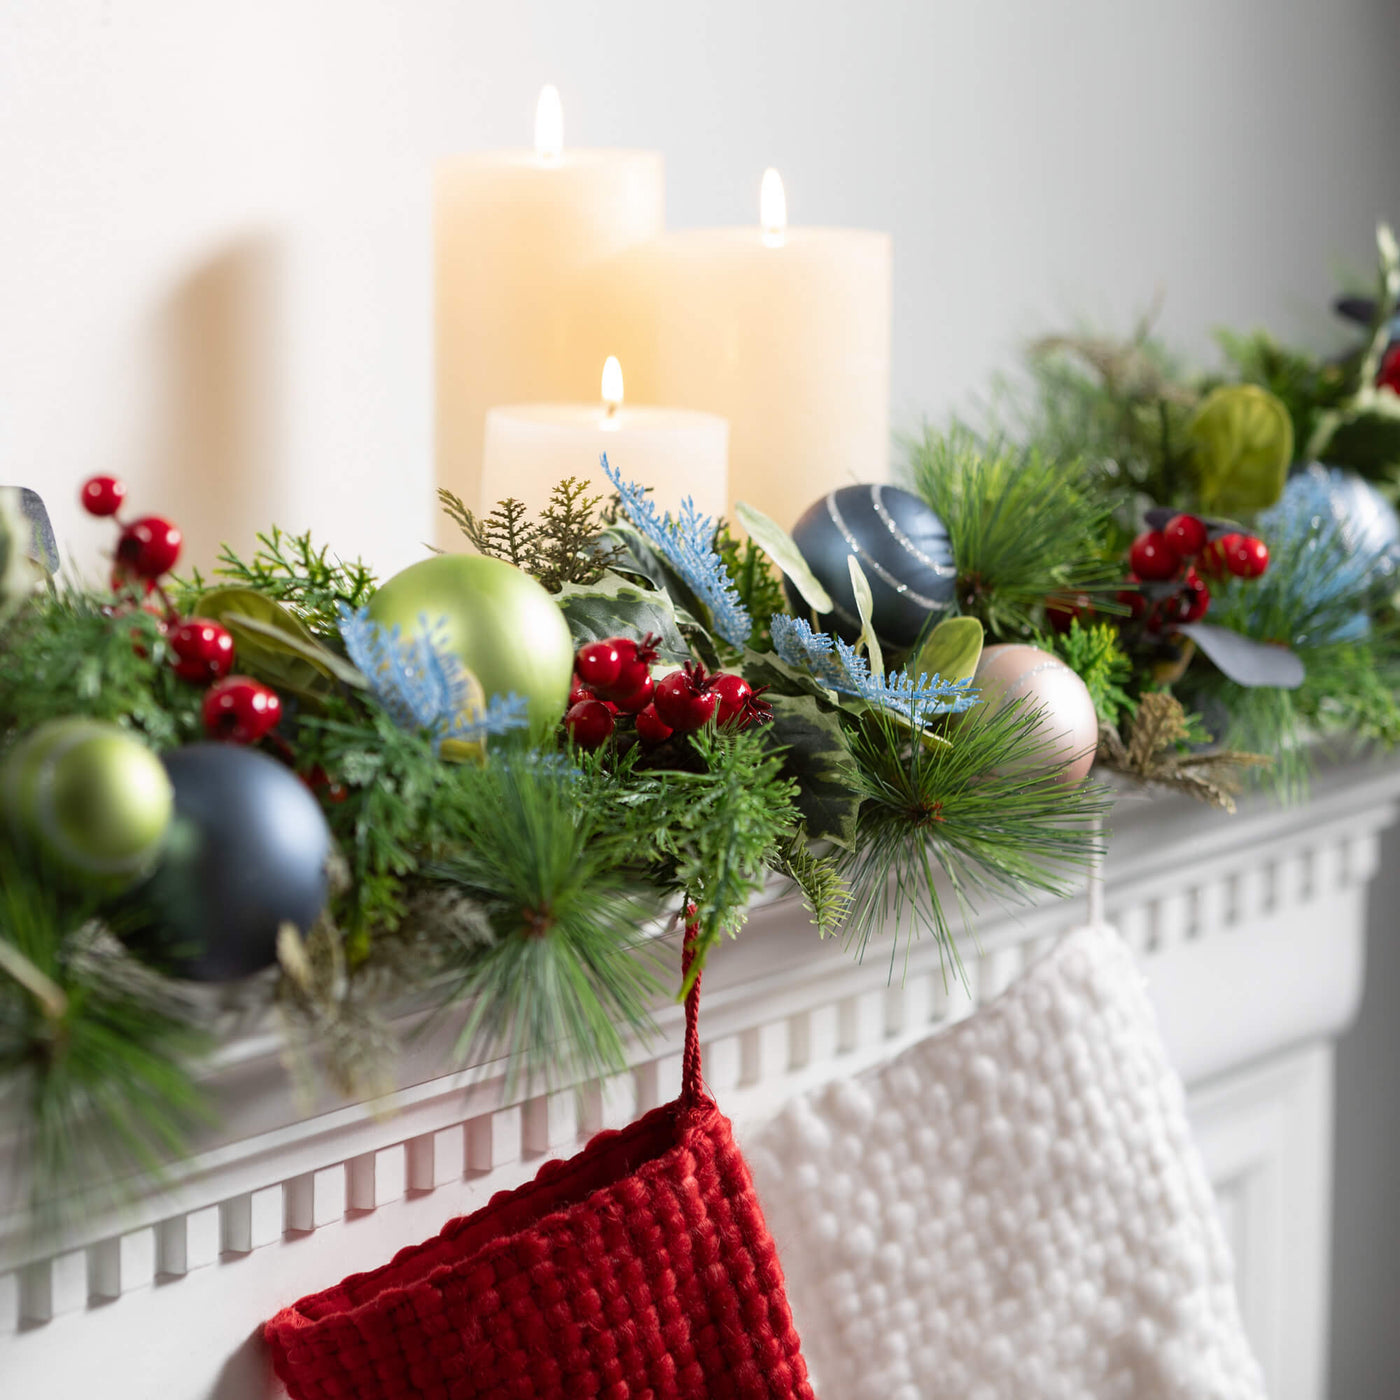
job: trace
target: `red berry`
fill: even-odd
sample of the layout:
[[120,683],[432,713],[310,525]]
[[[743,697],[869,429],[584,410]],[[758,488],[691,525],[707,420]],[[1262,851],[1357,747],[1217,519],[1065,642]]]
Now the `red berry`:
[[589,699],[572,706],[565,716],[565,724],[574,742],[584,749],[592,750],[600,747],[612,736],[614,729],[613,714],[604,703],[596,699]]
[[[657,658],[656,644],[660,639],[648,632],[640,642],[631,638],[621,637],[605,639],[616,649],[619,660],[619,668],[614,678],[608,685],[595,687],[603,697],[622,703],[624,698],[634,696],[650,676],[649,667]],[[586,681],[588,676],[580,671]]]
[[711,677],[710,688],[720,695],[718,722],[725,725],[743,716],[753,692],[747,681],[737,673],[720,673]]
[[1225,550],[1225,563],[1230,572],[1239,577],[1250,579],[1258,577],[1266,571],[1269,563],[1269,552],[1265,543],[1257,537],[1240,534],[1231,537],[1231,542]]
[[596,698],[593,691],[585,684],[575,671],[573,678],[566,708],[570,708],[574,705],[588,699]]
[[190,618],[176,625],[168,639],[175,658],[172,669],[183,679],[197,683],[206,683],[219,680],[228,674],[234,660],[234,642],[230,633],[220,624],[205,618]]
[[1055,597],[1046,600],[1046,619],[1052,629],[1059,633],[1067,633],[1074,619],[1083,617],[1093,611],[1091,600],[1087,594],[1081,593],[1066,597]]
[[116,553],[117,566],[124,572],[149,580],[157,579],[171,569],[179,556],[183,536],[177,526],[159,516],[147,516],[125,527],[119,540]]
[[1183,513],[1172,517],[1163,528],[1162,533],[1169,547],[1178,555],[1184,558],[1195,558],[1207,544],[1208,534],[1205,524],[1196,516]]
[[127,486],[119,479],[109,475],[97,475],[87,480],[81,489],[80,498],[83,508],[90,514],[97,517],[107,517],[115,515],[120,508],[127,493]]
[[643,745],[647,747],[656,747],[671,737],[673,730],[660,719],[653,704],[648,704],[636,714],[636,732]]
[[230,676],[212,687],[206,694],[203,705],[203,720],[206,732],[213,738],[239,744],[254,744],[275,728],[281,718],[282,704],[277,693],[262,683],[245,676]]
[[1377,387],[1385,387],[1400,395],[1400,341],[1390,345],[1384,354],[1378,371],[1376,383]]
[[700,729],[716,716],[722,697],[712,686],[701,664],[687,662],[683,670],[671,673],[656,682],[653,703],[661,720],[675,730],[686,732]]
[[617,709],[628,713],[637,714],[652,702],[655,690],[655,683],[649,672],[644,675],[643,682],[631,694],[623,696],[615,702]]
[[1131,618],[1141,619],[1148,610],[1148,600],[1138,586],[1142,580],[1134,574],[1130,574],[1125,583],[1132,586],[1121,589],[1116,595],[1117,602],[1129,608]]
[[1176,575],[1181,565],[1180,557],[1172,548],[1161,531],[1142,532],[1134,541],[1129,552],[1131,568],[1143,580],[1159,581],[1170,579]]
[[1188,569],[1183,591],[1179,596],[1179,622],[1192,623],[1200,621],[1208,611],[1211,599],[1208,587],[1200,578],[1195,569]]
[[622,658],[618,650],[617,639],[610,638],[587,644],[578,650],[575,661],[575,670],[580,680],[587,686],[600,690],[605,690],[611,687],[617,679],[622,666]]
[[1229,542],[1239,538],[1238,531],[1216,537],[1210,540],[1196,561],[1196,566],[1203,575],[1214,578],[1224,578],[1229,571],[1226,561],[1226,554]]

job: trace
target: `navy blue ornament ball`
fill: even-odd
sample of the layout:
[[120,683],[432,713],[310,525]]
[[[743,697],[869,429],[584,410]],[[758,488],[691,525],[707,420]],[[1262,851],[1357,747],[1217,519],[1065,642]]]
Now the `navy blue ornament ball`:
[[204,743],[176,749],[163,759],[174,789],[175,812],[159,866],[133,898],[144,920],[128,941],[177,975],[199,981],[217,981],[249,975],[275,962],[278,927],[289,921],[305,933],[323,910],[327,896],[326,862],[332,840],[317,801],[297,776],[265,754],[231,745]]
[[[847,559],[854,554],[871,587],[874,627],[881,640],[897,648],[911,647],[931,615],[936,621],[947,612],[955,596],[956,570],[947,529],[938,515],[921,498],[899,488],[878,484],[841,487],[807,508],[792,530],[793,539],[810,569],[834,600],[835,612],[821,618],[822,628],[853,642],[861,631]],[[797,615],[808,615],[809,607],[789,580],[785,586]]]

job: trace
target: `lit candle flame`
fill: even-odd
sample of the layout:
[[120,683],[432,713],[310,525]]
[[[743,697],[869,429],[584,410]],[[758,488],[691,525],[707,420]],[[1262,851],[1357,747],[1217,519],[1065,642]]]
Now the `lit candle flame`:
[[776,169],[769,167],[763,174],[760,193],[760,222],[764,243],[768,246],[782,246],[787,226],[787,214],[785,193],[781,178]]
[[623,374],[617,356],[608,356],[602,371],[601,388],[601,395],[606,404],[609,416],[614,414],[624,398]]
[[544,161],[557,161],[563,152],[563,122],[562,105],[558,89],[551,83],[541,89],[536,107],[534,145],[537,156]]

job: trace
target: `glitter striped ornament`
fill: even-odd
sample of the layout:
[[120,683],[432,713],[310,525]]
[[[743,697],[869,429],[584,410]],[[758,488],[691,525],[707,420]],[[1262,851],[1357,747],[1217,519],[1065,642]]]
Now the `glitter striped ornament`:
[[[951,543],[943,521],[923,500],[909,492],[882,484],[847,486],[831,492],[804,511],[791,534],[809,567],[831,596],[836,610],[820,619],[822,628],[854,641],[861,631],[847,560],[855,556],[871,587],[874,627],[883,642],[900,649],[912,646],[927,621],[945,616],[955,596],[956,572]],[[794,610],[805,617],[809,609],[789,580],[786,587]]]

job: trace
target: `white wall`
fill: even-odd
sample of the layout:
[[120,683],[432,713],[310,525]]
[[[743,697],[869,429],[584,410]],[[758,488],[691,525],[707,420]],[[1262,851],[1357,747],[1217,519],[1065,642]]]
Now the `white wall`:
[[1118,326],[1166,287],[1165,331],[1198,350],[1211,323],[1263,321],[1316,336],[1329,328],[1318,310],[1337,259],[1364,266],[1375,216],[1400,214],[1398,11],[1392,0],[1225,0],[930,3],[713,0],[708,3],[428,0],[0,0],[0,478],[36,486],[49,497],[63,542],[90,565],[109,536],[75,509],[75,486],[98,469],[126,475],[138,506],[179,516],[193,496],[211,496],[235,540],[273,517],[394,566],[428,536],[431,443],[427,175],[435,156],[476,145],[524,144],[539,83],[561,85],[570,143],[656,145],[668,158],[670,220],[677,225],[752,220],[762,166],[783,168],[795,221],[868,224],[893,231],[896,253],[895,424],[909,425],[976,387],[1025,333],[1085,312]]

